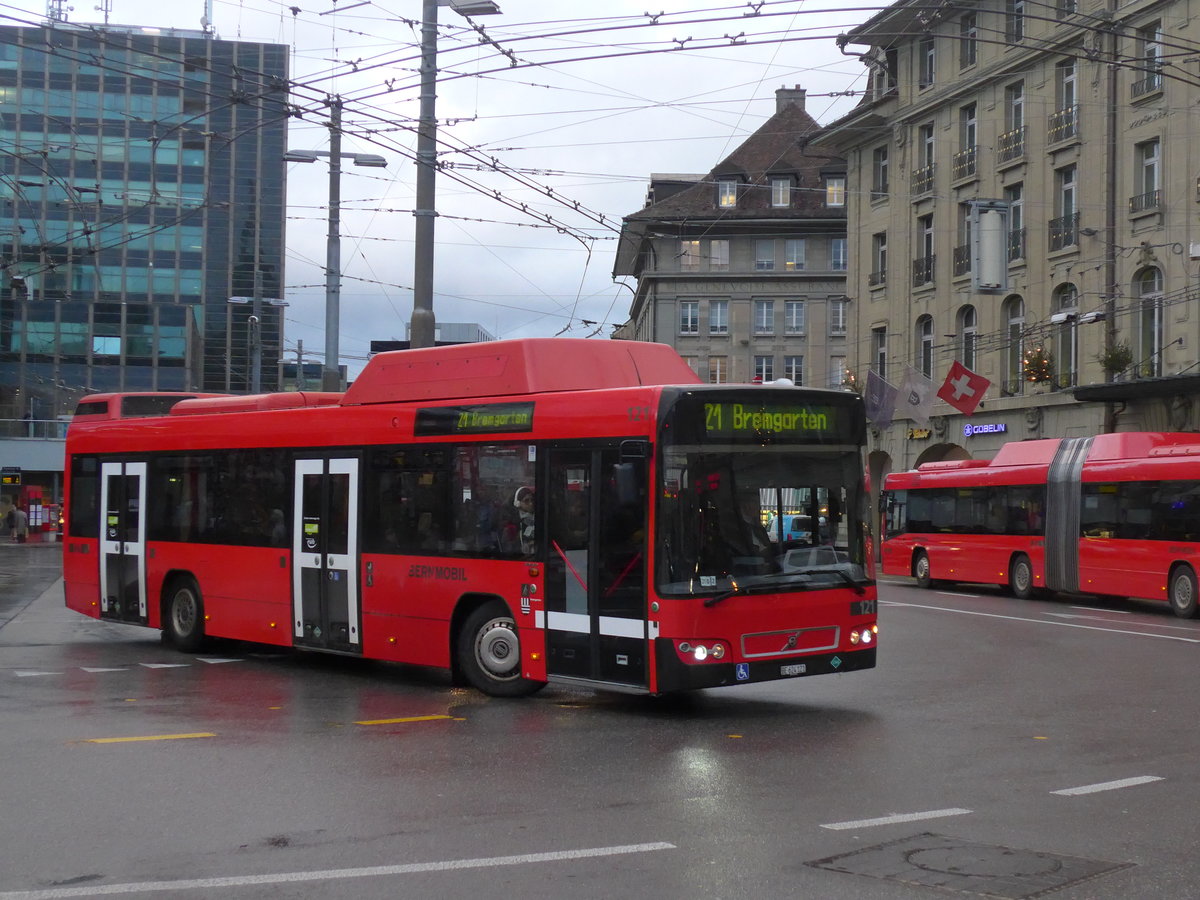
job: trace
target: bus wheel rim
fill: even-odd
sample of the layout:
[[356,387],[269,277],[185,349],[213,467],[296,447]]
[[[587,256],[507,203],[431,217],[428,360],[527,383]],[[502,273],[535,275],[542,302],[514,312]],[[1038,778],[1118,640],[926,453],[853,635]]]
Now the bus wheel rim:
[[489,621],[481,630],[476,643],[476,657],[481,667],[489,677],[499,680],[509,680],[518,676],[520,660],[519,642],[512,622],[508,619],[498,618]]
[[1192,587],[1191,579],[1181,574],[1175,580],[1172,596],[1176,606],[1181,609],[1187,608],[1193,602]]
[[196,608],[194,598],[190,591],[181,591],[176,597],[173,607],[173,620],[177,634],[189,634],[196,621]]

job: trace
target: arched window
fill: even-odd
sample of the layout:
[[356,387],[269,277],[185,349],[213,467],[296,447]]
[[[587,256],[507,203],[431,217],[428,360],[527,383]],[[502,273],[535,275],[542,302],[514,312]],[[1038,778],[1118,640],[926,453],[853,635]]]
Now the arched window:
[[933,319],[928,315],[923,315],[916,321],[916,334],[917,342],[916,351],[917,367],[921,373],[932,379],[933,369],[933,354],[934,342]]
[[1078,370],[1078,337],[1077,322],[1079,306],[1078,288],[1071,284],[1064,284],[1055,289],[1053,307],[1056,313],[1065,314],[1067,318],[1055,325],[1054,384],[1057,389],[1075,386]]
[[1007,297],[1003,304],[1003,312],[1007,328],[1006,335],[1007,339],[1004,357],[1004,371],[1005,393],[1015,395],[1023,392],[1024,380],[1023,364],[1024,346],[1025,311],[1023,299],[1017,295]]
[[974,372],[976,366],[977,331],[977,313],[975,307],[971,305],[965,305],[958,312],[958,358],[962,365]]
[[1163,317],[1162,275],[1160,269],[1149,267],[1138,272],[1133,281],[1133,293],[1136,299],[1136,328],[1134,354],[1135,375],[1142,377],[1156,377],[1162,375]]

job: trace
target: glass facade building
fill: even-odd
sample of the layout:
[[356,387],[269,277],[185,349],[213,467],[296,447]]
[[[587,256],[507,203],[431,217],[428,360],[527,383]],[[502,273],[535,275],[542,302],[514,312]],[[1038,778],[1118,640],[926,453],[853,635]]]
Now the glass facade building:
[[83,393],[125,390],[247,391],[253,383],[250,368],[255,341],[260,349],[262,390],[277,389],[283,322],[281,306],[262,302],[256,321],[252,304],[229,304],[230,297],[283,298],[288,61],[286,46],[218,40],[203,32],[57,24],[0,31],[0,418],[52,419],[69,412]]

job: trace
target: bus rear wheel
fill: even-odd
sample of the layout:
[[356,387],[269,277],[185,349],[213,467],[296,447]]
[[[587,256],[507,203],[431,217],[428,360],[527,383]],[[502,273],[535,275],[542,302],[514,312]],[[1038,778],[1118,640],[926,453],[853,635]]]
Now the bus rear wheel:
[[204,644],[204,618],[202,597],[196,581],[188,576],[174,581],[169,589],[165,610],[163,626],[170,642],[178,649],[185,652],[197,652]]
[[457,656],[460,669],[472,686],[486,694],[497,697],[520,697],[529,695],[544,687],[544,682],[528,680],[521,676],[521,651],[515,622],[505,606],[498,602],[492,602],[478,608],[468,616],[458,636]]
[[1033,576],[1031,563],[1028,557],[1022,554],[1015,557],[1010,565],[1009,576],[1009,589],[1016,598],[1023,600],[1029,599],[1033,594]]
[[930,575],[931,568],[927,553],[923,551],[918,551],[913,562],[913,574],[916,580],[918,588],[927,589],[933,586],[933,581]]
[[1190,566],[1181,564],[1172,571],[1169,582],[1168,596],[1171,607],[1176,616],[1182,618],[1191,618],[1196,616],[1198,600],[1197,589],[1197,578],[1195,572]]

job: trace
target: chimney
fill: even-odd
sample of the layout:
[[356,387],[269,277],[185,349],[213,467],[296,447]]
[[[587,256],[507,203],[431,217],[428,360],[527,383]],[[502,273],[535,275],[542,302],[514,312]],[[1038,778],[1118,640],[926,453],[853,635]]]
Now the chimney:
[[802,88],[798,85],[792,88],[782,87],[776,90],[776,111],[779,112],[789,105],[795,105],[804,111],[806,89]]

